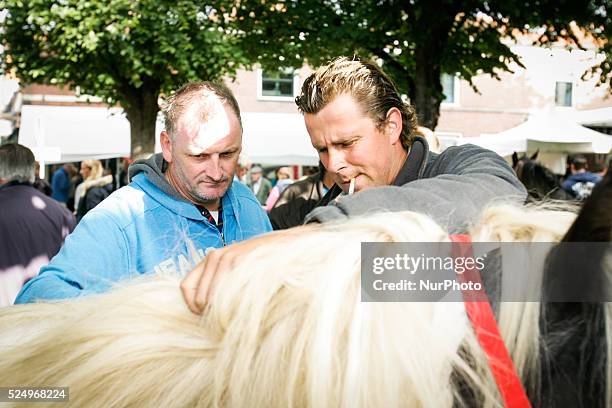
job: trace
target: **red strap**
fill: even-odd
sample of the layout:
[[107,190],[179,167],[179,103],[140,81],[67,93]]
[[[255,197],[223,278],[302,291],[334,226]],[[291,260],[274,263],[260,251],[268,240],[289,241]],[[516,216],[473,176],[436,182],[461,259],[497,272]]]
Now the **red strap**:
[[[483,285],[479,272],[475,267],[457,275],[459,282],[464,283],[480,284],[481,290],[464,290],[462,284],[462,291],[466,312],[471,322],[479,342],[487,357],[489,365],[505,405],[508,408],[523,408],[532,407],[521,381],[516,372],[515,366],[505,345]],[[464,234],[450,235],[453,246],[453,256],[473,258],[473,250],[470,236]]]

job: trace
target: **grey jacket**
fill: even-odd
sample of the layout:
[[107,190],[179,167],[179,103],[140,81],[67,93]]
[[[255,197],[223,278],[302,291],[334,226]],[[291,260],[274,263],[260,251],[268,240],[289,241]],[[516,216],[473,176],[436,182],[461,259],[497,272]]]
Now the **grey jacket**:
[[506,202],[510,201],[523,202],[527,196],[527,192],[505,160],[494,152],[472,145],[466,145],[450,147],[440,154],[430,153],[425,139],[417,138],[413,144],[409,154],[393,185],[374,188],[335,200],[342,192],[338,186],[333,187],[314,210],[307,215],[305,222],[325,222],[382,211],[413,211],[426,214],[452,233],[462,232],[480,214],[484,207],[497,200]]

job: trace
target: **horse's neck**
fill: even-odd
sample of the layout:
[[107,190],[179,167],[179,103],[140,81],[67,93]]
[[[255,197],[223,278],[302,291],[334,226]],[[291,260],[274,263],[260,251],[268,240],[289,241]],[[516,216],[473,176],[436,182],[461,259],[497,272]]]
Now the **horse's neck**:
[[542,165],[536,162],[525,160],[520,160],[515,167],[515,171],[519,179],[525,186],[533,198],[540,199],[550,198],[561,199],[569,199],[570,197],[564,193],[559,177]]

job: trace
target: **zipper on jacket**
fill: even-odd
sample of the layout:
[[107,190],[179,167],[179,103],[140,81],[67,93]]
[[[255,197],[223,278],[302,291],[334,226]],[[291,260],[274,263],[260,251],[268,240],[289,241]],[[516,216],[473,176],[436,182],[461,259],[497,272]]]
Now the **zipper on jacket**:
[[215,225],[213,225],[206,220],[202,220],[201,222],[203,222],[206,226],[207,228],[211,228],[215,230],[220,238],[222,243],[223,248],[224,247],[228,245],[227,244],[225,240],[224,233],[218,229]]
[[[223,247],[227,246],[227,244],[225,240],[224,234],[222,230],[219,230],[218,225],[215,224],[208,220],[207,221],[207,217],[206,213],[210,215],[207,210],[202,207],[196,205],[196,208],[198,208],[198,211],[202,214],[204,218],[202,222],[210,228],[212,228],[218,233],[221,240],[222,244]],[[225,223],[223,223],[222,228],[225,228]]]

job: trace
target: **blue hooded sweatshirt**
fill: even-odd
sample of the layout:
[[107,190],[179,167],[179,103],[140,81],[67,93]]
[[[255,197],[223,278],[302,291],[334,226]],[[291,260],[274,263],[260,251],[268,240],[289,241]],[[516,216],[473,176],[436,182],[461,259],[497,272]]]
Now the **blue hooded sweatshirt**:
[[184,274],[192,269],[203,257],[207,248],[217,248],[270,231],[271,227],[268,217],[251,191],[239,182],[234,181],[222,199],[223,234],[200,213],[196,206],[182,198],[163,176],[164,161],[159,153],[144,161],[136,162],[129,170],[132,181],[129,185],[117,190],[86,215],[79,223],[73,233],[69,235],[60,251],[40,273],[23,287],[15,303],[27,303],[39,300],[63,299],[102,292],[110,288],[115,282],[148,273],[177,273]]
[[575,198],[583,200],[589,197],[594,186],[601,181],[601,176],[585,171],[586,172],[577,173],[570,175],[563,183],[562,187]]

